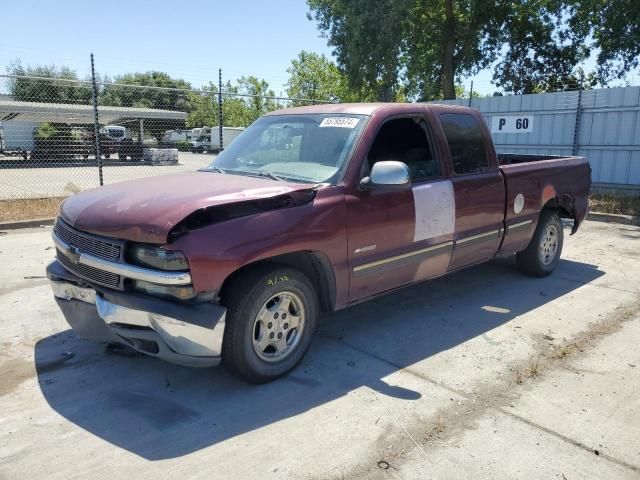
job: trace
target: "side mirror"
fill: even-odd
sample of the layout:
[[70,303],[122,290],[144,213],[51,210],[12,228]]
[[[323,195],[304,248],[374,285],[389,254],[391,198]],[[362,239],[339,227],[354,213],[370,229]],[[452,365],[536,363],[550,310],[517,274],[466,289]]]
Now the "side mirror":
[[360,187],[365,190],[378,189],[386,189],[391,190],[402,189],[410,185],[410,174],[408,166],[405,163],[397,161],[379,161],[374,164],[371,170],[370,176],[363,178],[360,183]]

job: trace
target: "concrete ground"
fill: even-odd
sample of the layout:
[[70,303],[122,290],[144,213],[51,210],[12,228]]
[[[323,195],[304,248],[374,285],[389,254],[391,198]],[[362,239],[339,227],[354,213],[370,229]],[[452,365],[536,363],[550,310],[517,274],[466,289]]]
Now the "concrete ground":
[[[43,161],[30,168],[8,168],[0,162],[0,200],[19,198],[33,198],[65,196],[84,190],[94,188],[99,186],[98,168],[94,165],[84,165],[79,161],[79,165],[73,166],[60,166],[42,167]],[[117,160],[106,161],[103,170],[103,182],[107,184],[140,178],[194,170],[205,167],[216,157],[211,154],[197,154],[186,152],[178,152],[178,164],[169,166],[147,165],[129,161],[121,163]]]
[[53,254],[48,228],[12,231],[0,237],[0,312],[0,479],[228,478],[259,479],[445,478],[620,479],[640,477],[640,227],[587,222],[577,235],[566,238],[563,259],[554,275],[543,279],[527,278],[515,270],[512,260],[500,260],[410,288],[325,317],[309,354],[293,374],[264,386],[250,386],[228,375],[222,368],[192,370],[141,356],[125,357],[105,352],[104,346],[79,340],[70,332],[57,308],[42,273]]

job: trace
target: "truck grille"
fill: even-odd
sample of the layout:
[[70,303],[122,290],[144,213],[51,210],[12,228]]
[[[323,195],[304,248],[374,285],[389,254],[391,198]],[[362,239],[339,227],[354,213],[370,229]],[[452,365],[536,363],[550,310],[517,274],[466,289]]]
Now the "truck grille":
[[66,269],[84,279],[97,284],[113,288],[120,288],[120,283],[121,279],[119,275],[101,270],[87,265],[76,264],[69,260],[67,256],[64,253],[57,249],[57,259]]
[[[74,229],[59,218],[54,227],[54,232],[57,237],[68,245],[76,247],[83,253],[89,254],[106,260],[116,262],[120,259],[122,251],[122,243],[118,243],[118,241],[94,236]],[[112,288],[122,289],[122,279],[119,275],[86,265],[78,264],[70,260],[64,252],[56,249],[57,259],[66,269],[87,281]]]
[[67,244],[77,247],[83,252],[111,261],[117,261],[120,257],[122,245],[116,243],[112,243],[78,231],[74,229],[58,218],[54,227],[54,231],[57,236]]

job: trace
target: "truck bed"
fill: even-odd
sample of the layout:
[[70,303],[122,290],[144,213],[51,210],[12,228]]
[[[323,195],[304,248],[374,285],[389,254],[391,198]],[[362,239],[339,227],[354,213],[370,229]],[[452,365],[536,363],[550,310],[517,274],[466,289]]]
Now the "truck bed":
[[[505,225],[530,219],[537,223],[539,212],[548,201],[553,200],[566,217],[574,219],[574,233],[587,214],[590,183],[590,165],[584,157],[575,157],[511,154],[498,154],[499,168],[504,178],[507,202],[505,212]],[[530,236],[514,236],[503,243],[501,253],[510,253],[519,251],[527,247]],[[514,199],[521,194],[525,200],[524,208],[520,212],[514,205]]]
[[497,153],[498,162],[500,166],[505,165],[528,163],[550,160],[557,160],[571,158],[573,157],[569,157],[552,155],[526,154],[504,153]]

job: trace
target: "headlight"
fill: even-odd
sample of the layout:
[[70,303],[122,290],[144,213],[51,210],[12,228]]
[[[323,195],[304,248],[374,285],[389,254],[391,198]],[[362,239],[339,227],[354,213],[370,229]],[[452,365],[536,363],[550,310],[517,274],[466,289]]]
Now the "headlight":
[[165,297],[170,297],[181,300],[190,300],[196,297],[195,293],[192,286],[166,286],[158,285],[143,281],[138,280],[133,283],[136,290],[144,292],[151,295]]
[[139,265],[146,266],[162,270],[175,271],[185,271],[189,269],[188,263],[184,254],[178,251],[166,250],[152,246],[140,245],[134,245],[130,250],[130,257],[133,262]]

